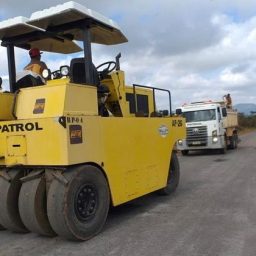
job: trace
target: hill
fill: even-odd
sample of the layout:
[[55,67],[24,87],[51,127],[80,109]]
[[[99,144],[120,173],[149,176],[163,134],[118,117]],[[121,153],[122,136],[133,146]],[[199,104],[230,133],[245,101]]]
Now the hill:
[[251,110],[252,111],[256,112],[256,104],[252,103],[242,103],[234,105],[234,108],[237,109],[239,113],[242,113],[246,115],[250,115],[251,114]]

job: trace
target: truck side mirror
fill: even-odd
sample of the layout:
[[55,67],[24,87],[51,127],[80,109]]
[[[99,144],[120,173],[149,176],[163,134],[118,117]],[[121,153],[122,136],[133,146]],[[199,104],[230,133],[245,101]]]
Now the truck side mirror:
[[222,108],[222,116],[225,117],[227,116],[227,112],[226,108]]
[[178,108],[177,110],[176,108],[176,113],[177,115],[181,115],[182,113],[182,109]]
[[2,85],[2,78],[0,76],[0,89]]

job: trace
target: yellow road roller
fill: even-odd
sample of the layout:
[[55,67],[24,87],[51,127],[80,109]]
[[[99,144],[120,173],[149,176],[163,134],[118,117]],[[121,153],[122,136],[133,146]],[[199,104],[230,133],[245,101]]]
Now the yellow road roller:
[[[75,2],[67,3],[32,13],[29,19],[21,16],[0,22],[0,33],[1,45],[7,49],[10,92],[0,92],[0,219],[1,229],[8,229],[15,232],[33,232],[48,236],[58,235],[71,240],[87,240],[99,233],[103,228],[110,207],[119,205],[154,191],[167,195],[174,192],[179,182],[179,165],[175,149],[176,140],[185,138],[185,119],[172,116],[171,103],[171,95],[168,90],[136,84],[130,85],[125,84],[125,76],[120,67],[120,53],[112,60],[95,67],[92,61],[91,43],[113,45],[127,42],[126,38],[117,25],[111,20]],[[54,71],[45,69],[41,75],[29,70],[17,72],[15,62],[15,48],[30,49],[34,48],[58,54],[71,54],[82,51],[82,53],[65,65]],[[156,95],[159,91],[165,96],[168,109],[157,109]]]

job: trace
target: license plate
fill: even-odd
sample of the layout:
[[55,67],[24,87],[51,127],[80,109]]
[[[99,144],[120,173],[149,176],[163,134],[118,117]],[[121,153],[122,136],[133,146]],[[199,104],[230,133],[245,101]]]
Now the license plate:
[[192,145],[200,145],[202,143],[199,141],[194,141],[193,140]]

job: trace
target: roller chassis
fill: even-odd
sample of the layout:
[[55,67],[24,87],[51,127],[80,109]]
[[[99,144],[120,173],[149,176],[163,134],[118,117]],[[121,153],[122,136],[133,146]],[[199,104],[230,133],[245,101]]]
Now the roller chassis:
[[[10,94],[0,93],[0,106],[5,102],[6,110],[2,113],[0,108],[0,200],[0,228],[22,233],[33,232],[46,236],[54,236],[58,235],[71,240],[87,240],[98,234],[104,226],[110,205],[116,206],[138,197],[156,191],[167,196],[175,191],[179,182],[179,168],[178,159],[174,150],[176,140],[185,138],[185,120],[179,117],[165,116],[157,112],[154,95],[157,88],[137,85],[129,86],[125,85],[124,72],[120,70],[119,55],[112,61],[101,64],[96,68],[107,67],[97,73],[100,84],[94,84],[94,70],[91,58],[91,43],[114,44],[126,42],[127,40],[116,24],[76,3],[69,2],[65,4],[32,14],[30,19],[18,18],[6,23],[0,23],[0,37],[3,46],[7,48],[9,66]],[[61,72],[53,72],[53,78],[44,85],[20,85],[16,80],[14,47],[27,48],[42,46],[42,50],[66,53],[78,51],[79,47],[72,40],[82,40],[87,61],[79,59],[75,64],[79,65],[81,80],[77,81],[70,64],[70,73],[62,77]],[[99,105],[104,103],[105,115],[100,112]],[[170,104],[170,91],[162,90],[168,92]],[[103,87],[108,90],[98,91]],[[109,66],[114,63],[114,68]]]

